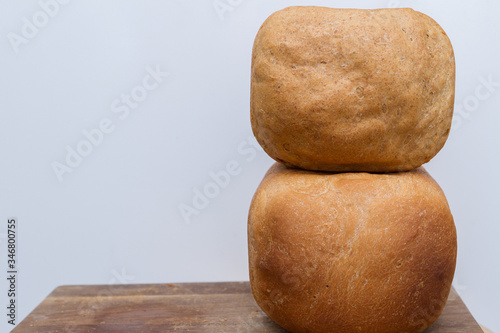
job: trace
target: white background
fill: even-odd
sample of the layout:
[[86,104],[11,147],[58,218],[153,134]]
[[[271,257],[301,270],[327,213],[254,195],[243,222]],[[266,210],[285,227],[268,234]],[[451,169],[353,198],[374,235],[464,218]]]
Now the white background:
[[[459,258],[454,285],[478,321],[500,333],[499,253],[500,155],[499,143],[500,66],[499,61],[500,3],[493,0],[479,1],[312,1],[220,0],[232,9],[218,14],[212,0],[197,1],[165,0],[133,1],[106,0],[67,1],[45,21],[39,1],[12,1],[0,0],[0,277],[6,270],[6,219],[14,215],[19,220],[18,251],[19,276],[18,287],[19,320],[25,317],[57,286],[67,284],[150,283],[248,280],[246,233],[246,218],[251,197],[272,160],[252,145],[249,115],[249,95],[251,48],[257,29],[269,14],[288,5],[325,5],[333,7],[411,7],[426,13],[438,21],[449,34],[455,49],[457,64],[457,90],[454,128],[444,149],[426,167],[444,189],[454,214],[459,236]],[[81,162],[59,181],[52,167],[54,162],[65,163],[67,148],[76,149],[85,136],[82,131],[96,129],[105,118],[114,126]],[[224,170],[231,160],[239,166],[228,184],[201,209],[187,221],[180,213],[181,204],[192,205],[196,189],[201,190],[212,181],[209,174]],[[155,86],[125,119],[121,95],[142,92],[140,87],[150,68],[168,72],[168,77],[146,83]],[[7,283],[0,278],[0,308],[5,310]],[[7,332],[6,317],[0,309],[0,332]],[[38,21],[38,31],[26,31],[25,24]],[[24,39],[20,45],[12,42],[14,34]],[[481,82],[489,79],[498,83],[492,87]]]

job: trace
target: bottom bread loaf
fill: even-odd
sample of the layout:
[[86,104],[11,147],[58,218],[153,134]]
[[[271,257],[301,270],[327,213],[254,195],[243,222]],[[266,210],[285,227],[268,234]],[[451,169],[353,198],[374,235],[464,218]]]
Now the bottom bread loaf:
[[276,163],[267,173],[253,198],[248,219],[249,264],[251,285],[254,298],[263,311],[278,324],[293,333],[308,332],[369,332],[378,333],[421,332],[433,323],[440,315],[445,305],[454,275],[457,249],[455,225],[445,196],[438,185],[423,168],[407,172],[386,174],[346,173],[333,174],[291,169]]

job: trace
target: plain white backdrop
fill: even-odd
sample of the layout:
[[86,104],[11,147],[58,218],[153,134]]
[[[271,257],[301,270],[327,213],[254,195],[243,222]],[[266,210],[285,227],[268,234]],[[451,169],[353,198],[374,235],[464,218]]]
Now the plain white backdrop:
[[[250,129],[249,104],[251,47],[259,26],[273,12],[290,5],[319,5],[356,8],[411,7],[432,16],[446,30],[454,46],[457,64],[456,110],[453,129],[445,148],[426,167],[446,192],[459,233],[459,254],[454,286],[479,322],[500,333],[499,254],[500,219],[497,212],[500,201],[500,66],[498,61],[500,53],[500,2],[491,0],[477,2],[444,0],[440,1],[368,0],[364,1],[174,0],[85,0],[40,0],[10,1],[0,0],[0,277],[7,271],[6,227],[9,216],[18,218],[18,322],[32,311],[56,286],[68,284],[151,283],[248,280],[246,230],[247,213],[252,195],[272,160],[256,145]],[[7,280],[0,279],[0,309],[7,305]],[[12,330],[1,310],[0,333]]]

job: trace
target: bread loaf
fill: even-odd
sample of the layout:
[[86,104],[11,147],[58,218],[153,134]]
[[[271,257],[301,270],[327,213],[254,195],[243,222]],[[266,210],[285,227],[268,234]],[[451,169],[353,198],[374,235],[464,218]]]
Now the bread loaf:
[[254,298],[263,311],[272,319],[287,330],[296,333],[306,332],[379,333],[421,332],[436,320],[444,308],[454,275],[457,247],[455,226],[446,198],[437,183],[421,168],[407,172],[387,174],[347,173],[332,174],[292,169],[277,163],[269,170],[254,196],[249,213],[248,230],[250,279]]
[[386,9],[370,10],[311,7],[290,7],[275,13],[268,18],[258,32],[253,49],[251,80],[251,121],[254,134],[266,152],[274,159],[287,165],[312,170],[385,172],[410,170],[427,162],[438,153],[447,139],[451,124],[454,101],[455,65],[453,49],[445,32],[432,18],[411,9]]

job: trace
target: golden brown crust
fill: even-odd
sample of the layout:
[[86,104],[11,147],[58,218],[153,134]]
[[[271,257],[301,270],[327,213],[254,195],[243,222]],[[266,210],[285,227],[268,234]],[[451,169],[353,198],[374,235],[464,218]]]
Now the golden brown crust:
[[290,7],[275,13],[269,17],[258,32],[253,49],[251,95],[251,123],[256,138],[270,156],[279,162],[309,170],[382,172],[410,170],[427,162],[438,153],[447,139],[453,114],[455,77],[455,64],[452,46],[443,29],[428,16],[410,9],[381,9],[375,10],[337,9],[318,7]]
[[307,332],[372,332],[377,333],[420,332],[433,323],[441,313],[450,290],[455,268],[457,246],[455,225],[444,194],[436,182],[421,168],[407,172],[388,174],[348,173],[331,174],[292,169],[277,163],[269,170],[254,196],[250,210],[248,226],[250,281],[255,299],[264,312],[280,325],[294,333]]

